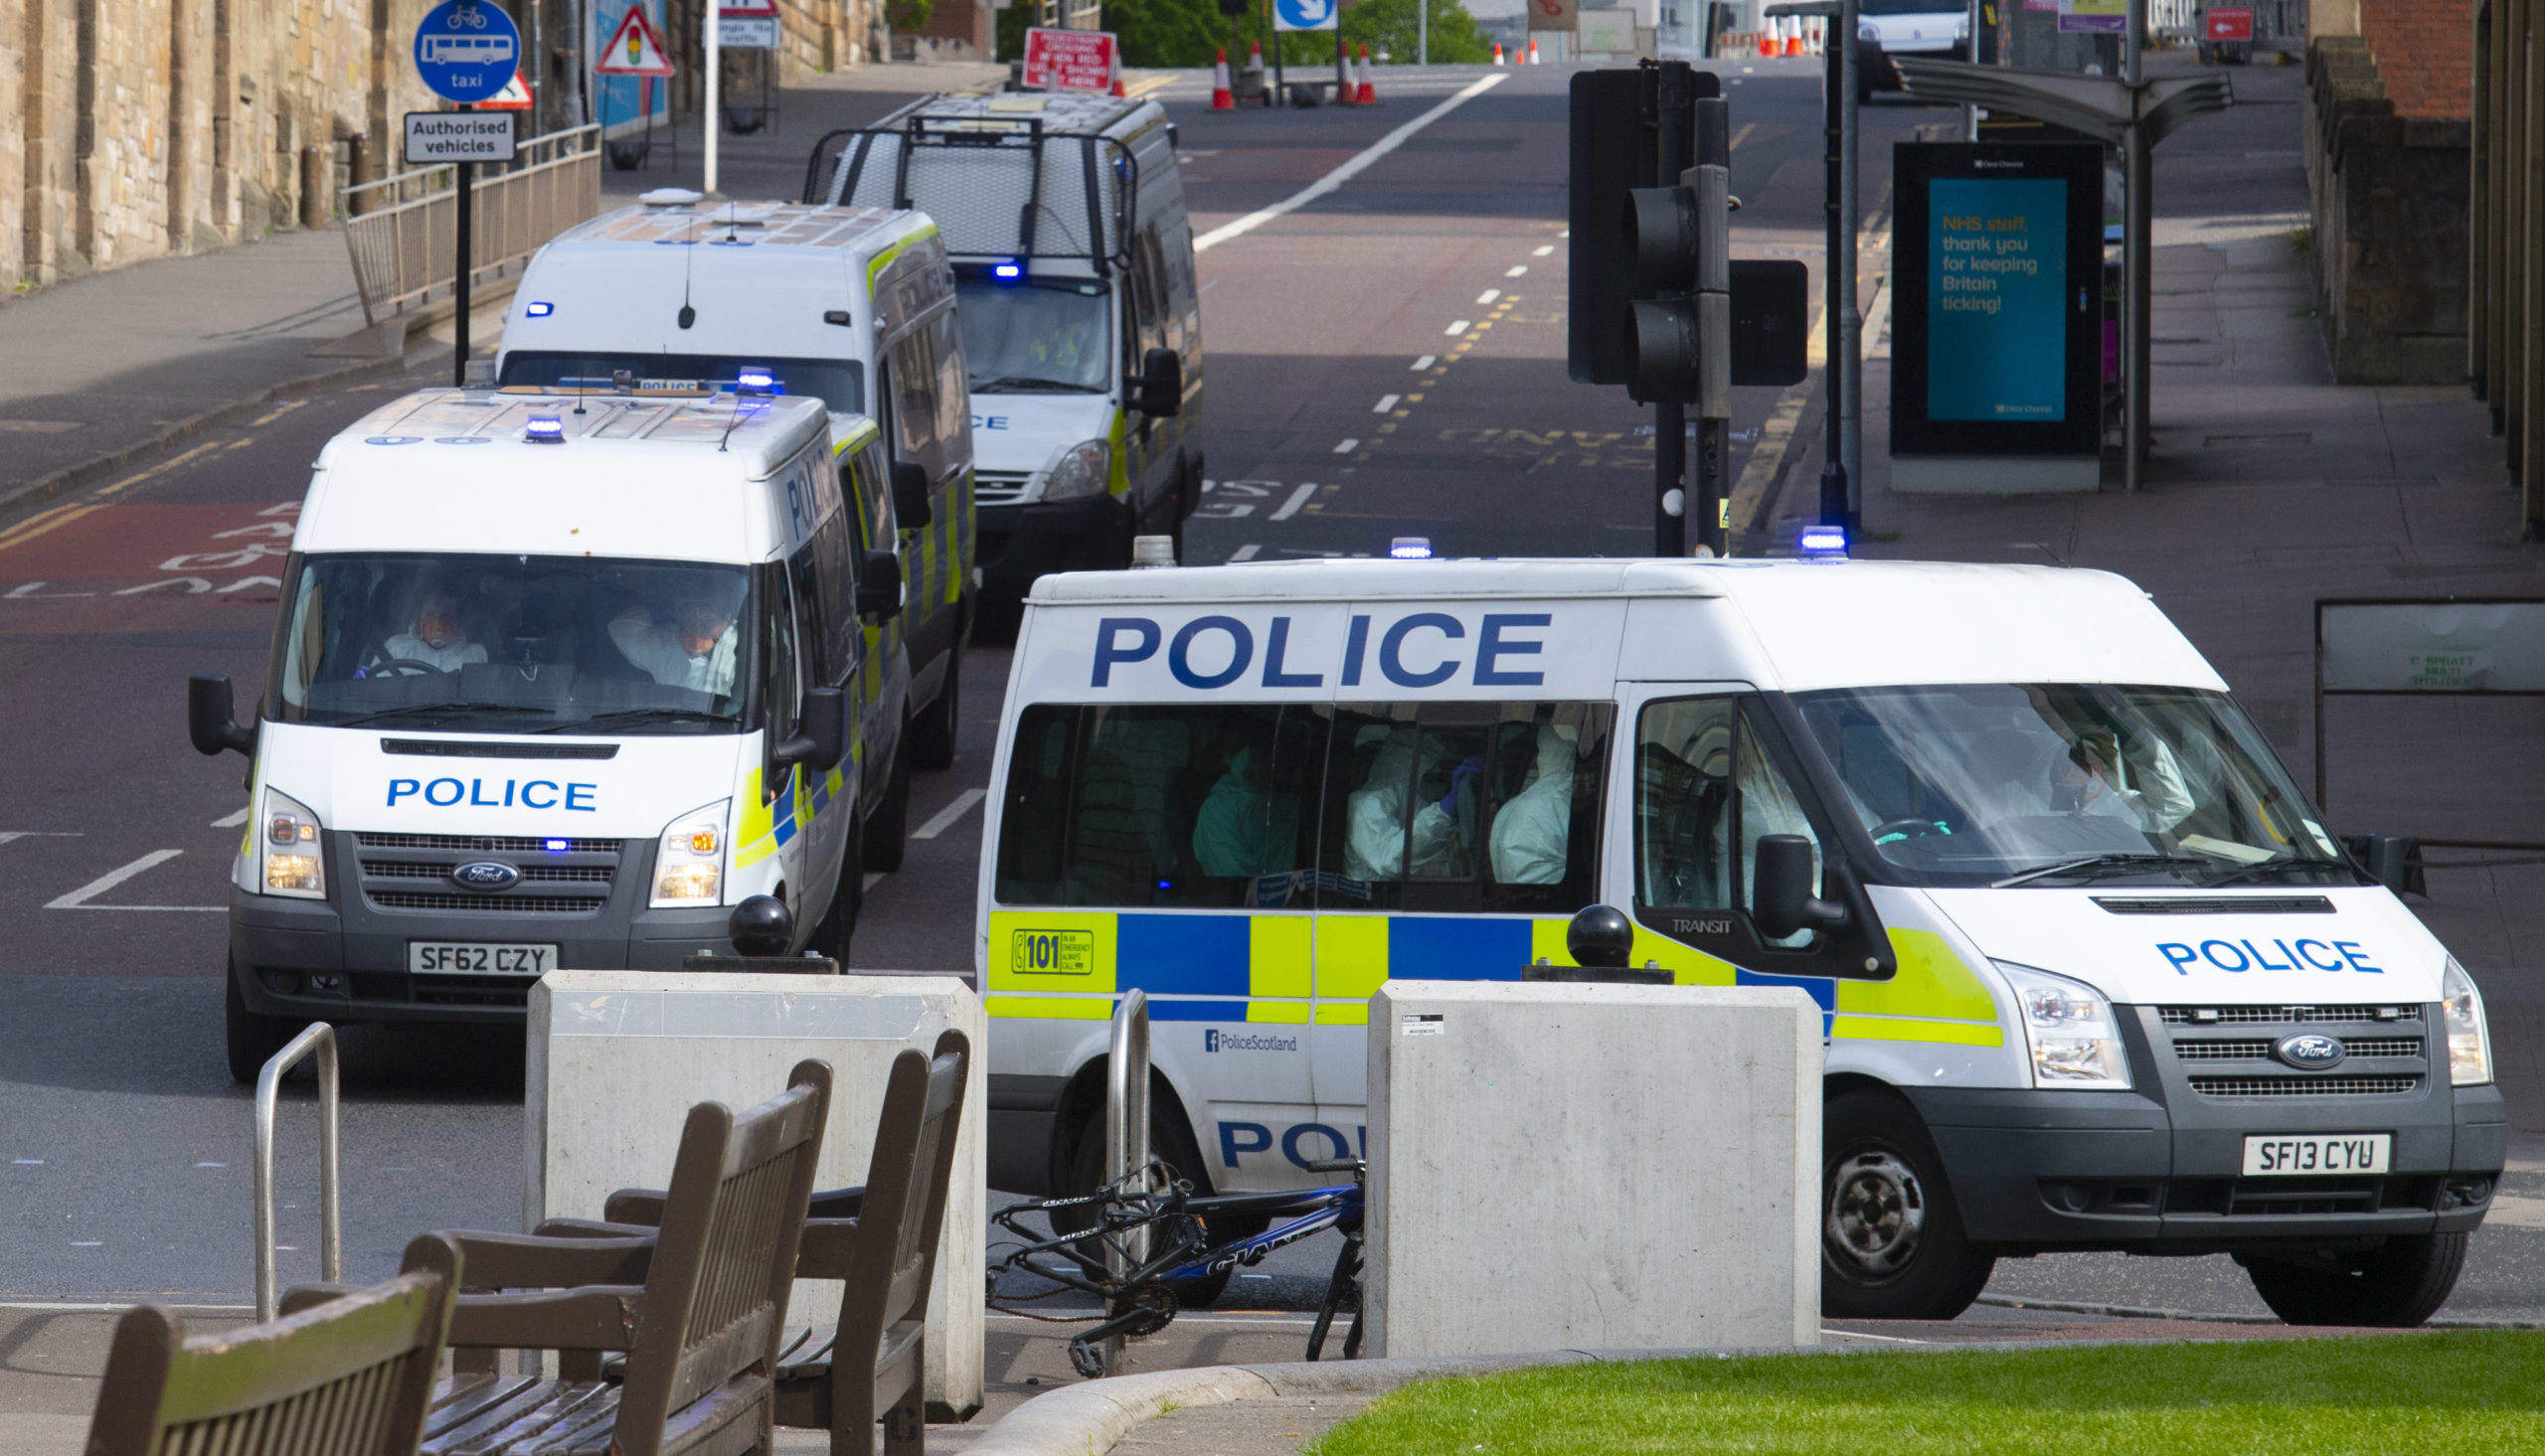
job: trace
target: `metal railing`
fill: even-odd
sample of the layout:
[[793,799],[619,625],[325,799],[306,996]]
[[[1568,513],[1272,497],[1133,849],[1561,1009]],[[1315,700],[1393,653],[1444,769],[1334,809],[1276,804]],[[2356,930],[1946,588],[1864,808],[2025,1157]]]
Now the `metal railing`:
[[[1108,1054],[1105,1123],[1105,1173],[1108,1184],[1139,1173],[1150,1162],[1150,1030],[1145,992],[1135,987],[1122,994],[1112,1018]],[[1143,1227],[1129,1230],[1119,1244],[1107,1240],[1107,1270],[1117,1280],[1147,1258],[1148,1231]],[[1120,1374],[1125,1338],[1116,1334],[1103,1343],[1106,1375]]]
[[[347,244],[367,325],[449,296],[456,273],[456,193],[452,167],[415,169],[343,189],[341,201]],[[523,141],[511,164],[481,164],[472,181],[472,286],[506,275],[557,235],[594,216],[600,207],[600,127],[587,125]]]
[[313,1051],[317,1056],[319,1112],[321,1278],[329,1282],[341,1281],[341,1205],[339,1175],[339,1082],[337,1041],[331,1025],[321,1022],[310,1025],[265,1062],[258,1075],[255,1096],[254,1174],[256,1319],[260,1323],[272,1321],[278,1313],[273,1156],[277,1096],[280,1078]]

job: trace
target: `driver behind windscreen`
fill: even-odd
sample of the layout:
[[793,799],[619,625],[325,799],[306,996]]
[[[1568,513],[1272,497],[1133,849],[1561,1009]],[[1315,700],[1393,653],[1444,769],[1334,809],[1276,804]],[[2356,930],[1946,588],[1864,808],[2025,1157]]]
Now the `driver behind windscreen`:
[[490,657],[485,647],[472,641],[463,623],[456,594],[435,587],[423,594],[408,630],[388,637],[382,646],[391,660],[420,663],[441,672],[452,672],[464,665],[486,663]]
[[608,624],[609,637],[624,657],[663,686],[693,690],[721,697],[732,694],[736,675],[738,591],[722,591],[705,582],[682,583],[669,620],[656,620],[653,611],[641,604],[631,605]]
[[2171,831],[2196,807],[2171,748],[2152,734],[2136,735],[2125,741],[2109,731],[2082,735],[2051,760],[2044,792],[2048,813],[2122,819],[2151,834]]

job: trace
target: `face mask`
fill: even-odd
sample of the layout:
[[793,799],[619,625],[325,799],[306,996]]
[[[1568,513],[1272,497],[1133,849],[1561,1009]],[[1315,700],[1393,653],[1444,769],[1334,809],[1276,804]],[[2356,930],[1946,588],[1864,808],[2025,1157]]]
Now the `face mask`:
[[446,616],[429,615],[420,618],[417,635],[426,645],[436,650],[445,649],[460,640],[462,634],[455,620]]

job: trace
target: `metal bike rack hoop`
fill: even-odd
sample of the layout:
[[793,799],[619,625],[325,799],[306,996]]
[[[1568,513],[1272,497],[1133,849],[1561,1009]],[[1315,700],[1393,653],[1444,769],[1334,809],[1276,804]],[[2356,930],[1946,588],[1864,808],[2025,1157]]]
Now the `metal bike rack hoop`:
[[[1150,1033],[1145,991],[1134,987],[1121,995],[1112,1019],[1108,1052],[1104,1178],[1109,1185],[1131,1176],[1147,1165],[1150,1154],[1149,1088]],[[1109,1273],[1117,1280],[1146,1260],[1149,1240],[1146,1227],[1128,1230],[1118,1246],[1107,1240],[1106,1257]],[[1117,1335],[1103,1341],[1106,1375],[1119,1374],[1125,1340]]]
[[341,1282],[341,1206],[339,1176],[339,1066],[336,1035],[328,1023],[311,1023],[264,1063],[258,1074],[255,1096],[254,1175],[256,1320],[261,1324],[277,1317],[273,1148],[278,1087],[281,1077],[313,1051],[317,1058],[320,1124],[321,1274],[326,1282]]

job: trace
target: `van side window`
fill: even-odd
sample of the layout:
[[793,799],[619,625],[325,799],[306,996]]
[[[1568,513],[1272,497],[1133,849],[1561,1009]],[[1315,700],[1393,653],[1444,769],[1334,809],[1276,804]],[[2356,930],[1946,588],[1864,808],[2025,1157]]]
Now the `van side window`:
[[[1799,834],[1813,843],[1816,890],[1823,844],[1787,778],[1759,737],[1753,714],[1738,697],[1676,699],[1649,704],[1640,712],[1635,748],[1636,898],[1643,907],[1685,909],[1746,909],[1749,904],[1758,841],[1770,834]],[[1809,943],[1810,930],[1772,944],[1790,947]]]
[[[801,682],[798,669],[795,597],[784,569],[774,569],[768,575],[765,664],[767,743],[773,744],[795,731],[801,697]],[[765,782],[764,792],[776,792],[776,782]]]
[[933,395],[936,413],[934,433],[942,451],[952,455],[955,442],[968,439],[970,424],[967,369],[957,311],[948,308],[935,315],[928,326],[935,372]]
[[1454,912],[1561,913],[1580,908],[1594,898],[1606,750],[1612,710],[1606,704],[1492,704],[1367,705],[1339,710],[1326,788],[1319,884],[1321,907]]
[[893,508],[884,461],[883,447],[879,439],[857,450],[842,467],[843,484],[856,519],[856,547],[863,550],[892,550],[896,546]]
[[996,899],[1005,905],[1278,908],[1304,905],[1314,867],[1318,789],[1332,714],[1321,706],[1256,704],[1113,707],[1032,706],[1021,713],[1008,773],[997,869]]
[[943,476],[948,443],[939,434],[938,377],[933,333],[924,326],[910,332],[892,346],[888,374],[892,400],[889,424],[893,437],[895,459],[923,464],[933,482]]
[[840,510],[828,517],[790,563],[790,574],[804,623],[804,658],[807,678],[816,685],[839,686],[854,672],[862,649],[854,606],[855,575],[850,511]]

